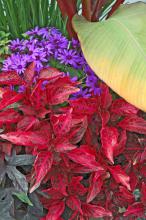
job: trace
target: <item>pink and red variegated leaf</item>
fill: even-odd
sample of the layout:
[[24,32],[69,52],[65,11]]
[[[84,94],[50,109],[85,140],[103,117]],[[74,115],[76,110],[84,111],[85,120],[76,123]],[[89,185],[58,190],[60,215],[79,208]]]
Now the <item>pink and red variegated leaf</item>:
[[118,145],[118,139],[119,133],[117,129],[118,128],[112,127],[105,127],[103,128],[102,128],[101,132],[101,136],[102,148],[103,152],[107,158],[108,158],[111,163],[114,163],[114,153]]
[[58,136],[62,135],[61,136],[66,134],[70,131],[72,123],[72,109],[70,109],[67,113],[59,114],[55,114],[51,116],[51,121],[53,128],[53,132],[54,130],[55,135],[60,135]]
[[106,110],[111,106],[112,100],[112,96],[109,91],[109,87],[106,85],[102,83],[101,86],[101,92],[102,90],[100,97],[100,103],[101,109],[106,109]]
[[0,75],[0,85],[20,85],[24,84],[24,82],[17,73],[18,72],[12,71],[9,71],[5,72],[1,72]]
[[13,109],[7,109],[4,111],[0,112],[0,124],[7,124],[8,122],[8,124],[12,123],[16,123],[21,120],[22,116],[16,111]]
[[79,98],[75,100],[70,100],[69,103],[73,109],[73,113],[76,114],[83,114],[90,115],[94,114],[97,110],[98,106],[97,105],[97,99],[95,98]]
[[70,143],[68,139],[67,138],[59,137],[55,139],[55,144],[54,142],[55,146],[56,147],[54,147],[56,152],[64,152],[72,150],[76,148],[77,148],[77,146]]
[[0,101],[0,110],[2,110],[8,106],[19,101],[23,99],[24,97],[22,93],[20,94],[21,93],[17,93],[13,91],[7,90],[4,94],[3,92],[3,96],[1,100]]
[[119,126],[123,129],[133,132],[136,132],[140,134],[146,134],[146,120],[135,115],[133,115],[125,117],[122,121],[119,122],[118,126]]
[[42,181],[46,175],[50,170],[52,166],[53,160],[53,156],[51,152],[50,152],[43,151],[39,153],[36,158],[34,163],[35,175],[35,182],[33,186],[31,187],[30,192],[32,193],[33,191],[39,187]]
[[83,203],[81,207],[84,214],[84,216],[96,218],[104,217],[109,216],[107,217],[112,217],[112,213],[104,208],[100,206],[89,204]]
[[61,72],[57,69],[52,67],[46,67],[48,68],[44,68],[44,69],[40,71],[39,79],[43,80],[50,80],[48,81],[49,83],[51,79],[51,83],[52,81],[52,80],[56,79],[64,75],[63,74],[63,73]]
[[144,205],[140,202],[136,202],[134,203],[128,207],[128,208],[124,214],[123,216],[125,217],[130,215],[130,217],[135,216],[140,217],[144,217]]
[[61,201],[57,203],[52,205],[52,206],[49,207],[48,213],[46,217],[46,220],[61,220],[61,218],[60,218],[64,211],[65,207],[65,205],[63,201]]
[[81,207],[81,203],[80,199],[76,196],[75,195],[71,195],[66,199],[66,203],[68,207],[72,210],[75,210],[82,214],[83,214]]
[[82,145],[82,146],[79,147],[81,148],[77,148],[67,153],[67,155],[70,159],[76,163],[80,164],[86,167],[90,168],[94,171],[96,171],[103,170],[102,166],[96,161],[96,158],[95,153],[92,148],[92,147],[86,145]]
[[115,157],[122,153],[124,150],[126,146],[127,137],[126,132],[126,130],[122,130],[120,135],[120,139],[117,146],[114,151],[114,155]]
[[29,131],[31,128],[32,130],[38,128],[39,124],[39,121],[36,117],[32,116],[25,116],[22,118],[23,119],[19,121],[17,125],[17,130],[20,131]]
[[120,165],[115,165],[117,166],[109,166],[108,168],[113,177],[117,183],[122,184],[122,185],[127,187],[128,190],[131,190],[130,184],[129,181],[130,183],[130,178],[121,167]]
[[27,68],[24,72],[23,76],[25,81],[28,85],[32,85],[31,84],[33,81],[35,74],[35,62],[32,62]]
[[135,114],[135,116],[138,112],[138,109],[134,106],[130,104],[123,99],[119,98],[121,99],[117,99],[113,101],[111,108],[111,112],[112,112],[121,116],[130,115]]
[[105,175],[105,171],[97,171],[99,172],[92,173],[90,179],[90,185],[88,191],[87,199],[87,203],[90,203],[98,194],[101,190],[102,184],[103,186],[104,179],[103,175]]
[[33,147],[37,146],[42,148],[47,147],[48,141],[46,137],[42,135],[35,133],[37,132],[28,131],[24,132],[26,131],[17,131],[15,132],[10,132],[5,134],[1,134],[0,137],[3,139],[7,140],[16,145],[28,146]]
[[72,126],[71,130],[68,135],[68,137],[69,141],[73,144],[75,144],[79,143],[82,139],[86,131],[88,124],[87,120],[87,116],[83,116],[85,117],[82,117],[76,120],[73,119],[72,122]]

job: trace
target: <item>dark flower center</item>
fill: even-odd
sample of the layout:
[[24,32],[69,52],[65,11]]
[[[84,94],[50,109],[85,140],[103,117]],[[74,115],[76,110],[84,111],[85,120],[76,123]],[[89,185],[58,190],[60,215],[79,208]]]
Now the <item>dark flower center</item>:
[[38,56],[40,55],[36,56],[36,60],[40,60],[40,56]]
[[71,57],[73,56],[69,55],[67,57],[68,60],[71,60],[73,58]]
[[18,69],[22,69],[22,65],[18,65]]

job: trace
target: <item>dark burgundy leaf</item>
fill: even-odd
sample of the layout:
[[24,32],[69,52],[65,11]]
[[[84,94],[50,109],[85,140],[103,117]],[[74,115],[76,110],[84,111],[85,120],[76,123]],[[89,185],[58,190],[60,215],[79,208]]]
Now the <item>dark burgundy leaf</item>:
[[75,210],[81,213],[82,214],[83,214],[81,208],[81,202],[77,196],[74,196],[72,195],[68,197],[66,201],[67,206],[71,209],[74,210]]
[[56,171],[52,177],[51,178],[51,183],[53,188],[59,192],[66,196],[68,195],[66,191],[66,189],[68,182],[68,178],[66,173],[59,170],[57,171],[56,169]]

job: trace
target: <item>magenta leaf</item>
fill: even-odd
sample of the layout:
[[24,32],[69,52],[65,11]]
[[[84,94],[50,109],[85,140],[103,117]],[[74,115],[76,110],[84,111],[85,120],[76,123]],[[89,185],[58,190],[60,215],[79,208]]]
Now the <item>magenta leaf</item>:
[[81,148],[77,148],[67,153],[67,156],[72,160],[77,163],[89,168],[90,168],[94,171],[104,170],[103,169],[101,165],[99,165],[99,164],[96,160],[95,152],[93,151],[92,147],[86,145],[82,145],[82,146],[79,147]]
[[130,183],[130,178],[121,167],[120,165],[115,165],[117,166],[109,166],[108,168],[113,177],[117,183],[122,184],[122,185],[127,187],[128,190],[131,190],[130,184],[129,181]]
[[117,125],[119,126],[123,129],[133,132],[136,132],[140,134],[146,134],[146,120],[135,115],[132,115],[130,116],[125,117],[122,121],[119,121],[121,122]]
[[108,158],[111,163],[114,163],[114,153],[116,149],[116,148],[118,145],[118,138],[119,134],[117,128],[113,127],[106,127],[102,128],[101,132],[101,136],[102,148],[103,152],[107,158]]
[[41,183],[44,178],[47,174],[51,168],[53,161],[53,156],[51,152],[46,152],[44,151],[43,153],[43,151],[39,153],[36,158],[34,163],[35,175],[35,182],[33,186],[31,187],[30,191],[31,193],[40,186]]

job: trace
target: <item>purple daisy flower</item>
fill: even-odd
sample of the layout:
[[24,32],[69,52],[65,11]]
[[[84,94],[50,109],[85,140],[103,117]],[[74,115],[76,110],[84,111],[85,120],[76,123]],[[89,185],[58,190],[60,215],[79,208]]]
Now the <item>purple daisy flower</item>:
[[53,54],[52,47],[51,43],[48,41],[44,41],[43,43],[42,41],[42,46],[44,49],[44,51],[48,57]]
[[17,71],[18,75],[19,74],[25,73],[24,72],[26,68],[28,57],[27,55],[14,54],[13,53],[11,57],[12,63],[12,69]]
[[40,35],[39,34],[39,32],[40,30],[38,26],[37,25],[34,29],[30,29],[32,30],[26,32],[25,34],[29,35],[30,36]]
[[75,48],[79,48],[80,46],[80,45],[79,41],[73,38],[71,42],[72,47]]
[[75,50],[69,49],[71,50],[65,49],[61,50],[59,50],[58,59],[59,61],[60,59],[60,63],[62,63],[66,65],[76,66],[77,62],[78,57],[79,58]]
[[51,44],[53,49],[55,50],[53,51],[60,49],[64,49],[68,47],[68,45],[69,41],[65,38],[67,37],[61,36],[63,35],[59,33],[59,34],[50,35],[48,41],[49,39],[50,44]]
[[5,60],[4,59],[3,66],[2,70],[4,71],[8,71],[14,69],[12,68],[13,60],[11,58],[11,56],[9,57]]
[[17,38],[16,40],[12,40],[10,43],[10,44],[9,48],[13,51],[17,51],[21,49],[23,45],[23,40],[21,40]]
[[41,28],[38,33],[38,35],[43,37],[44,39],[48,39],[48,38],[50,34],[49,33],[49,29],[47,28]]
[[61,34],[61,32],[56,28],[53,27],[49,29],[50,34],[52,35],[57,34]]
[[46,53],[42,50],[44,49],[39,49],[39,51],[34,54],[32,54],[32,56],[33,62],[34,60],[37,68],[42,68],[43,66],[43,62],[47,62],[48,61],[46,57]]

